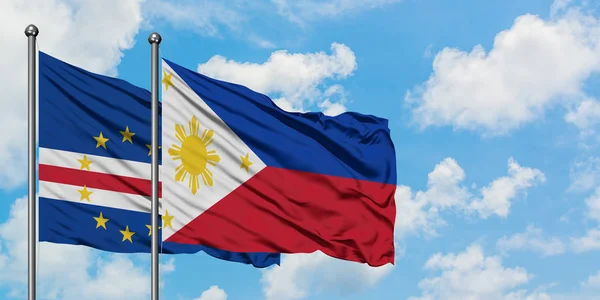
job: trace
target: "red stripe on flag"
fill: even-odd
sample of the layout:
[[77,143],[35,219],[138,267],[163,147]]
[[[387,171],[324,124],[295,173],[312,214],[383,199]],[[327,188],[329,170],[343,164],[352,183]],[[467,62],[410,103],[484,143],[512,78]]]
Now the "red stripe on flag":
[[[119,192],[137,195],[147,196],[151,196],[151,180],[109,174],[69,168],[40,164],[39,167],[39,180],[43,181],[80,186],[85,186],[90,188],[101,189],[115,192]],[[162,182],[159,182],[159,198],[162,198]]]
[[395,195],[396,185],[365,181],[313,173],[266,167],[203,213],[198,216],[172,235],[165,241],[186,244],[197,244],[234,252],[309,253],[319,250],[332,257],[379,266],[394,262],[394,229],[396,212]]

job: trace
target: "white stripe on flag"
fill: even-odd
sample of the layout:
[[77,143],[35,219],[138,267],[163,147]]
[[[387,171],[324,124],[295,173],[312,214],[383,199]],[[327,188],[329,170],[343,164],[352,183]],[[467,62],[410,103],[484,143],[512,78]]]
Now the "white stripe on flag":
[[[86,187],[87,191],[93,193],[89,196],[90,202],[84,199],[80,201],[82,194],[77,190],[83,190],[83,187],[79,186],[64,184],[43,181],[39,181],[39,197],[61,200],[93,205],[150,213],[151,209],[151,198],[147,196],[136,195]],[[162,202],[159,198],[159,209]]]
[[[123,176],[151,180],[151,164],[127,160],[117,159],[112,158],[85,154],[87,160],[93,162],[89,165],[90,171],[120,176]],[[49,165],[68,168],[77,169],[79,170],[81,166],[79,160],[83,159],[84,155],[83,153],[79,153],[45,148],[39,148],[39,164]],[[159,173],[162,168],[162,166],[159,166]]]

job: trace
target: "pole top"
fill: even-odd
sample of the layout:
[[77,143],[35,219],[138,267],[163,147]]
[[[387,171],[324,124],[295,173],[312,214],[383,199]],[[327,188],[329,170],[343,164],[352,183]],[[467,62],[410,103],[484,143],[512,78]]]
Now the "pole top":
[[27,26],[24,32],[27,37],[32,36],[37,37],[38,33],[39,35],[39,31],[38,29],[35,25],[31,24]]
[[156,32],[154,32],[149,36],[148,41],[151,44],[160,44],[162,40],[161,35]]

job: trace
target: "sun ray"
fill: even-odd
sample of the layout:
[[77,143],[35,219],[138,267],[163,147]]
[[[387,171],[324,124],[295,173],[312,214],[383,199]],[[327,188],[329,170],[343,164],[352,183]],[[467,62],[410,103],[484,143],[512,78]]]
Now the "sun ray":
[[190,180],[188,184],[188,188],[190,188],[193,195],[195,195],[197,191],[199,188],[199,184],[198,175],[194,175],[196,174],[190,176]]
[[210,165],[216,166],[217,163],[220,162],[220,158],[219,155],[217,155],[215,150],[212,150],[208,152],[206,156],[207,160],[207,163],[212,164]]
[[212,172],[210,170],[206,169],[205,169],[202,175],[204,179],[205,177],[206,179],[206,184],[209,186],[213,186],[214,182],[213,181]]
[[180,160],[181,158],[181,148],[173,144],[171,148],[169,149],[168,150],[169,155],[174,159],[172,160]]
[[200,124],[194,116],[190,122],[189,121],[190,131],[190,135],[193,136],[198,136],[199,128],[200,128]]
[[182,125],[177,124],[175,127],[176,133],[176,137],[182,144],[187,137],[187,135],[185,129]]
[[186,176],[188,172],[187,171],[183,165],[179,165],[176,169],[176,173],[177,172],[175,176],[176,181],[184,181]]
[[214,141],[212,139],[214,132],[213,130],[204,130],[202,137],[203,138],[201,138],[206,148],[207,147]]
[[203,182],[206,186],[212,186],[212,178],[208,177],[207,173],[206,175],[206,169],[205,171],[201,173],[201,175]]

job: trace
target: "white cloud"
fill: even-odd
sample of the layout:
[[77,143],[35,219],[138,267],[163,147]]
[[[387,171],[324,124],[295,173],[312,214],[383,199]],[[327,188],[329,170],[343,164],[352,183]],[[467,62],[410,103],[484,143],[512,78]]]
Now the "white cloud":
[[570,170],[570,174],[571,184],[568,191],[587,191],[592,189],[600,185],[600,157],[590,157],[584,161],[579,161],[574,163]]
[[[54,272],[53,276],[58,279],[54,283],[52,289],[56,292],[55,295],[62,299],[147,299],[150,295],[149,277],[146,270],[135,266],[131,260],[122,255],[113,255],[108,261],[98,258],[96,265],[97,272],[90,274],[84,274],[84,277],[74,281],[65,281],[57,278],[59,274]],[[88,261],[84,266],[91,267]],[[73,269],[66,271],[70,273]]]
[[[577,237],[571,238],[571,246],[575,252],[579,252],[578,253],[591,251],[600,250],[600,227],[595,228],[587,229],[586,235],[581,237]],[[596,221],[600,226],[600,186],[590,196],[585,199],[586,209],[585,215],[590,219]]]
[[[214,36],[219,35],[220,31],[218,27],[223,26],[231,30],[239,30],[243,23],[246,21],[242,11],[239,9],[240,1],[230,0],[225,4],[224,2],[207,0],[195,1],[186,0],[178,1],[148,0],[144,5],[144,12],[147,17],[155,21],[164,20],[168,22],[174,27],[178,29],[185,29],[193,31],[203,35]],[[250,7],[244,7],[246,10]]]
[[555,16],[560,13],[566,11],[564,10],[568,9],[572,1],[573,0],[555,0],[552,4],[550,10],[550,12],[551,16]]
[[196,300],[227,300],[228,297],[225,291],[217,286],[213,285],[208,289],[201,294],[199,298],[193,299]]
[[377,8],[402,1],[400,0],[306,0],[302,1],[288,0],[270,0],[274,3],[278,10],[279,14],[286,16],[290,21],[300,25],[304,25],[306,21],[326,17],[337,17],[344,14],[357,12],[357,11]]
[[[581,289],[574,289],[570,292],[565,292],[561,293],[555,292],[551,293],[548,298],[543,298],[541,299],[564,300],[594,300],[598,299],[598,293],[600,290],[600,271],[595,275],[591,275],[584,281],[580,283]],[[529,300],[528,298],[524,300]]]
[[[518,290],[520,291],[512,292],[504,296],[503,300],[554,300],[552,299],[558,300],[558,299],[542,290],[543,291],[535,291],[531,293],[529,293],[525,290]],[[584,299],[578,298],[572,298],[572,300],[582,300]]]
[[431,206],[426,197],[413,197],[410,187],[406,186],[398,186],[396,192],[395,198],[396,200],[397,212],[395,224],[396,227],[395,232],[396,238],[401,239],[410,234],[415,234],[422,231],[427,236],[437,236],[437,229],[447,224],[443,219],[439,217],[439,213],[437,207]]
[[593,133],[593,128],[600,123],[600,102],[594,99],[588,98],[580,103],[575,109],[568,112],[565,117],[565,121],[573,124],[579,128],[583,130],[592,131],[587,134]]
[[565,252],[566,248],[563,242],[559,239],[555,237],[545,237],[541,229],[531,225],[527,227],[525,232],[521,233],[517,233],[509,237],[504,236],[497,241],[497,248],[502,252],[517,250],[528,250],[540,253],[544,256],[551,256],[561,254]]
[[262,271],[261,283],[266,300],[289,300],[306,298],[311,294],[316,294],[326,291],[346,295],[361,291],[366,288],[372,287],[393,270],[394,266],[390,264],[379,267],[371,267],[367,265],[335,259],[320,252],[309,254],[283,255],[281,265]]
[[175,263],[174,265],[175,260],[174,258],[170,258],[169,260],[164,263],[161,263],[159,267],[160,267],[160,269],[159,271],[161,275],[171,273],[175,271]]
[[588,197],[585,201],[587,210],[587,216],[592,219],[598,221],[600,224],[600,187],[598,187],[593,194]]
[[587,280],[581,283],[582,287],[588,289],[596,289],[600,290],[600,271],[597,272],[597,273],[588,277]]
[[322,102],[318,103],[319,109],[326,115],[331,116],[335,116],[340,114],[346,112],[345,104],[347,101],[344,90],[343,86],[337,84],[329,87],[324,93],[325,98]]
[[0,145],[0,188],[10,188],[22,184],[25,180],[26,171],[25,164],[26,147],[27,67],[27,40],[24,34],[24,28],[32,22],[41,30],[37,40],[40,50],[66,61],[94,72],[115,75],[124,50],[131,48],[142,20],[141,6],[142,0],[123,1],[115,0],[100,1],[90,0],[73,1],[67,0],[34,0],[25,2],[18,0],[3,0],[0,12],[0,38],[7,47],[0,47],[0,70],[0,89],[4,95],[0,98],[0,127],[4,130],[3,141]]
[[[586,97],[582,89],[583,83],[594,73],[600,71],[600,23],[596,18],[584,14],[582,10],[567,8],[562,4],[557,2],[552,19],[546,20],[530,14],[518,16],[511,28],[497,34],[492,49],[487,53],[481,45],[476,45],[470,53],[454,48],[445,48],[436,55],[433,64],[433,72],[427,82],[406,94],[406,101],[412,105],[414,121],[422,127],[450,125],[457,129],[481,131],[485,135],[505,134],[525,124],[543,118],[545,112],[556,105],[583,101]],[[583,120],[575,121],[576,112],[567,119],[583,124]],[[580,114],[589,116],[588,111]]]
[[482,197],[470,203],[469,209],[473,210],[478,212],[482,218],[486,218],[493,214],[503,217],[507,216],[509,212],[511,204],[511,200],[515,197],[517,193],[526,191],[526,189],[536,185],[536,184],[545,182],[545,176],[540,170],[520,166],[513,158],[510,158],[508,164],[508,175],[495,180],[488,186],[481,189]]
[[[350,48],[343,44],[332,43],[330,56],[324,52],[310,53],[290,53],[284,50],[274,51],[265,63],[243,63],[228,59],[219,55],[214,56],[205,63],[198,66],[198,72],[211,77],[243,85],[258,92],[270,95],[280,107],[289,111],[304,111],[305,105],[309,106],[320,100],[322,107],[334,114],[345,110],[344,105],[343,89],[339,85],[327,86],[323,81],[328,80],[338,80],[351,76],[357,67],[355,55]],[[333,98],[340,98],[337,102]]]
[[418,191],[413,194],[410,187],[406,186],[399,186],[396,191],[396,201],[397,209],[395,234],[397,238],[402,238],[407,235],[416,233],[422,231],[429,236],[433,236],[437,235],[437,228],[445,225],[445,221],[439,217],[439,211],[448,208],[457,208],[464,207],[470,196],[468,189],[460,184],[465,179],[465,173],[455,160],[451,158],[446,158],[435,166],[434,170],[428,174],[428,182],[426,191]]
[[588,230],[585,236],[581,237],[571,238],[571,245],[574,251],[578,253],[591,251],[596,250],[600,250],[600,228],[593,228]]
[[544,174],[539,170],[521,166],[511,157],[508,161],[508,176],[501,177],[493,180],[489,185],[472,192],[464,182],[466,176],[464,171],[453,158],[446,158],[440,162],[428,176],[427,191],[418,191],[413,194],[409,186],[399,186],[396,193],[397,212],[396,223],[396,236],[400,238],[405,235],[417,233],[421,231],[430,236],[437,236],[437,228],[445,225],[445,221],[439,215],[442,210],[452,210],[461,211],[466,214],[477,213],[482,219],[494,215],[505,217],[509,214],[512,201],[516,198],[519,193],[525,195],[526,190],[538,183],[544,182]]
[[427,197],[429,203],[436,207],[441,208],[464,205],[464,202],[469,198],[469,192],[464,186],[460,186],[460,184],[465,178],[465,172],[453,158],[447,158],[438,164],[437,164],[432,172],[428,174],[428,189],[423,195]]
[[[149,268],[137,266],[132,259],[135,255],[113,254],[103,258],[99,256],[100,252],[87,247],[46,243],[39,243],[38,252],[38,286],[40,297],[68,300],[73,299],[148,299],[150,290],[150,279]],[[0,225],[0,285],[12,289],[11,294],[17,296],[23,296],[25,292],[27,283],[27,202],[24,197],[15,201],[11,208],[8,220]],[[173,258],[160,265],[162,279],[175,269]]]
[[500,256],[485,256],[480,245],[472,244],[464,251],[458,254],[450,253],[445,255],[438,253],[431,256],[425,264],[425,269],[440,272],[437,276],[426,278],[419,282],[419,287],[422,291],[422,295],[418,298],[414,297],[409,299],[415,300],[420,299],[445,299],[449,300],[460,299],[549,299],[549,297],[544,298],[538,293],[527,295],[525,291],[512,291],[518,287],[526,284],[532,279],[533,275],[527,272],[524,268],[518,267],[511,268],[503,266]]
[[340,114],[346,112],[346,108],[343,104],[339,103],[333,103],[328,99],[326,99],[318,105],[322,112],[326,115],[331,116],[335,116]]
[[277,48],[276,44],[273,42],[269,40],[263,38],[254,34],[250,34],[252,35],[248,35],[248,38],[252,43],[260,48],[266,49],[270,49]]

